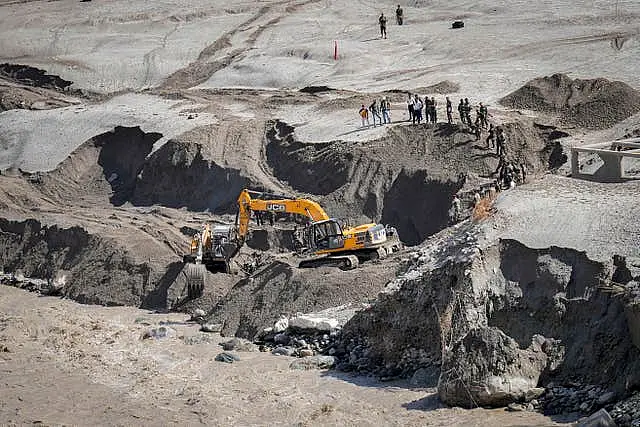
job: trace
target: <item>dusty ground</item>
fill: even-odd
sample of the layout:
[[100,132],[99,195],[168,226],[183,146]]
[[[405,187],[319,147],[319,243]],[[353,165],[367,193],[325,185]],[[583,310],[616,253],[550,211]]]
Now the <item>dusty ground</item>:
[[[199,333],[194,325],[185,324],[186,315],[157,315],[131,308],[82,306],[70,301],[38,296],[8,287],[0,287],[0,344],[8,349],[0,354],[1,389],[0,394],[0,422],[11,424],[41,423],[49,425],[67,424],[134,425],[387,425],[556,425],[551,419],[529,412],[511,413],[504,410],[469,410],[442,408],[431,389],[408,389],[404,383],[380,383],[370,379],[318,371],[292,371],[287,367],[293,359],[264,353],[238,353],[241,360],[230,365],[212,360],[222,349],[216,344],[224,339],[216,335]],[[177,336],[156,340],[140,340],[142,333],[162,321],[171,323]],[[189,345],[184,341],[195,336],[202,337],[202,343]]]

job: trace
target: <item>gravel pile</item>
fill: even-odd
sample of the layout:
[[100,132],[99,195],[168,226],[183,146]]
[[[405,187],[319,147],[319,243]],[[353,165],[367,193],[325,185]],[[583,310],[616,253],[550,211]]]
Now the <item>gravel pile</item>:
[[603,129],[608,128],[640,111],[640,93],[625,83],[618,81],[610,81],[603,78],[583,80],[578,79],[574,80],[563,74],[554,75],[535,79],[528,82],[524,86],[501,99],[500,103],[505,106],[516,109],[523,109],[558,114],[563,122],[589,129]]

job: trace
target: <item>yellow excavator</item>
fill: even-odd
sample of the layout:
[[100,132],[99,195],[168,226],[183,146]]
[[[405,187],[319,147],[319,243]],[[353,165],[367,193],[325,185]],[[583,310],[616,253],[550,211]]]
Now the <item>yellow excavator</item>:
[[402,245],[394,228],[374,223],[369,223],[343,229],[337,220],[330,218],[324,210],[317,202],[302,198],[294,198],[244,189],[240,194],[238,200],[238,211],[234,225],[216,225],[212,227],[208,224],[203,225],[202,231],[196,234],[192,240],[189,254],[184,255],[188,278],[196,293],[204,284],[204,268],[210,271],[230,273],[230,260],[243,245],[249,232],[249,225],[252,212],[257,215],[294,214],[306,217],[308,221],[299,240],[302,244],[302,253],[310,256],[300,261],[299,268],[308,268],[326,266],[334,266],[346,270],[356,268],[360,262],[382,258],[391,253],[401,249]]

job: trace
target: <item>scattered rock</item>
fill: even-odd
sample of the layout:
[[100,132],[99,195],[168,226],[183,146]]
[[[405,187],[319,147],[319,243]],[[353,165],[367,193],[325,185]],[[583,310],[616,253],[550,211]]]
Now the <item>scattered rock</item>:
[[617,425],[612,418],[608,412],[604,409],[601,409],[588,417],[579,421],[576,427],[616,427]]
[[545,389],[541,387],[537,387],[529,389],[525,392],[524,397],[524,401],[526,402],[530,402],[541,397],[545,393]]
[[273,340],[275,344],[288,345],[290,341],[290,337],[287,334],[283,333],[277,333],[273,338]]
[[610,391],[603,394],[598,397],[597,402],[599,406],[604,406],[614,401],[615,399],[615,393]]
[[222,324],[205,324],[201,325],[200,331],[204,332],[215,333],[219,333],[222,329]]
[[304,370],[319,369],[328,369],[332,368],[335,364],[335,358],[331,356],[318,355],[316,356],[305,357],[295,360],[289,365],[290,369],[300,369]]
[[207,334],[199,334],[197,335],[190,336],[184,337],[182,338],[185,344],[188,345],[209,344],[213,344],[216,340],[215,337]]
[[314,351],[310,349],[301,349],[299,352],[300,357],[309,357],[314,355]]
[[521,404],[517,403],[511,403],[506,407],[507,411],[514,412],[518,412],[525,411],[526,409],[526,407]]
[[215,361],[223,362],[228,363],[232,363],[235,361],[240,361],[240,357],[237,355],[227,352],[222,352],[215,357]]
[[287,317],[285,316],[281,316],[279,320],[275,323],[273,328],[273,332],[278,333],[285,331],[288,327],[289,325],[289,321]]
[[640,426],[640,391],[636,391],[633,395],[617,403],[612,410],[610,414],[616,423],[621,426]]
[[151,338],[155,339],[172,338],[176,336],[177,332],[173,329],[169,327],[165,326],[161,326],[157,328],[153,328],[149,329],[142,334],[141,339],[147,339]]
[[220,344],[225,351],[230,351],[251,352],[256,351],[258,347],[254,344],[248,341],[242,339],[234,338],[226,342]]
[[274,349],[273,348],[272,353],[274,355],[291,356],[295,353],[295,349],[291,347],[278,347]]
[[200,309],[196,309],[192,314],[190,319],[188,320],[191,321],[195,322],[199,322],[203,321],[206,315],[206,313],[204,310]]
[[292,328],[304,330],[313,330],[330,332],[334,330],[339,326],[339,322],[335,319],[316,317],[309,315],[300,314],[296,316],[289,319],[289,328]]

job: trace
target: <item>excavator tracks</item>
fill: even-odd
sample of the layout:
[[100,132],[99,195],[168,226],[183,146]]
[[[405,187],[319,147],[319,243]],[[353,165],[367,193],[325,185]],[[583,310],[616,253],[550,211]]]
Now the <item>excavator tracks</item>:
[[344,255],[342,256],[336,256],[314,257],[300,261],[299,268],[316,268],[325,266],[332,267],[337,267],[343,270],[349,270],[357,268],[359,264],[358,256],[352,255]]

